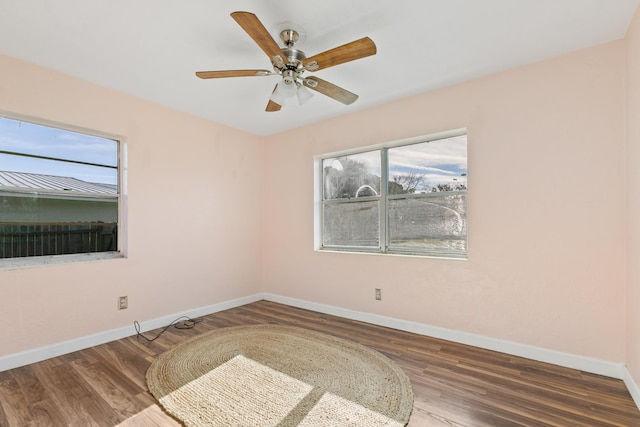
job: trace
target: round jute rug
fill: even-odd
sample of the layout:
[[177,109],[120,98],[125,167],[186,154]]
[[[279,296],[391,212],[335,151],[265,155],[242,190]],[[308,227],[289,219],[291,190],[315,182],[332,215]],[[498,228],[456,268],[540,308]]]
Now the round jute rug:
[[147,371],[147,383],[150,391],[166,411],[188,426],[255,427],[281,427],[290,426],[313,427],[342,426],[405,426],[408,422],[413,404],[413,395],[408,377],[393,361],[376,351],[351,341],[296,327],[266,324],[222,328],[199,335],[160,355]]

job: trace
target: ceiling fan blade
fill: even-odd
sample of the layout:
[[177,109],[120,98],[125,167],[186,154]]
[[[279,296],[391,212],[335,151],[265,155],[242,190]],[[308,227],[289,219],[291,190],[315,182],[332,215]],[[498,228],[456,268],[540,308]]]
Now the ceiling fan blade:
[[[281,109],[281,105],[269,99],[269,101],[265,110],[267,112],[273,112],[278,111]],[[277,89],[277,83],[272,93],[274,93]]]
[[232,18],[237,22],[254,41],[267,55],[271,60],[273,62],[279,65],[284,65],[285,63],[282,50],[255,14],[239,11],[231,13]]
[[255,76],[266,76],[274,74],[274,73],[268,70],[223,70],[219,71],[205,71],[195,72],[196,76],[203,79],[218,78],[234,77]]
[[312,56],[303,61],[303,66],[310,71],[315,71],[323,69],[376,54],[377,50],[375,43],[369,37],[365,37],[346,44]]
[[265,110],[267,112],[273,112],[280,111],[281,107],[282,106],[270,100],[269,101]]
[[358,99],[358,95],[357,95],[326,81],[316,77],[307,77],[304,81],[305,86],[309,88],[332,98],[344,104],[349,105],[356,101]]

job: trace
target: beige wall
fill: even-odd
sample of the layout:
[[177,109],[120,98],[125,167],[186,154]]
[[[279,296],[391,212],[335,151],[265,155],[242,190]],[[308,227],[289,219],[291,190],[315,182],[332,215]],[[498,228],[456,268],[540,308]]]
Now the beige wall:
[[[630,286],[625,288],[626,201],[640,204],[626,181],[635,180],[632,164],[625,175],[625,95],[638,90],[637,80],[625,89],[626,59],[636,37],[559,57],[267,138],[259,138],[6,57],[0,57],[0,109],[125,136],[128,143],[129,255],[127,259],[14,270],[0,270],[0,316],[1,356],[128,325],[264,291],[285,296],[452,329],[629,365],[638,380],[639,330],[624,325],[637,324],[639,271],[629,268]],[[313,157],[319,154],[463,127],[469,130],[469,260],[463,261],[321,252],[314,251]],[[629,118],[630,151],[638,140],[638,123]],[[263,196],[249,197],[245,189],[264,181]],[[118,295],[129,295],[130,309],[115,310]],[[640,226],[631,222],[636,238],[630,241],[640,248]],[[374,301],[373,288],[383,288],[383,302]],[[636,293],[626,307],[624,295]],[[637,96],[628,106],[638,111]]]
[[626,360],[628,369],[633,377],[636,384],[640,384],[640,8],[638,10],[626,36],[627,48],[627,129],[628,151],[627,155],[628,209],[628,230],[627,234],[629,241],[628,262],[627,311]]
[[[13,270],[0,270],[0,356],[14,353],[121,327],[132,326],[134,320],[148,320],[253,294],[261,289],[261,199],[246,195],[263,178],[264,144],[260,138],[199,119],[4,56],[0,56],[0,110],[36,117],[126,137],[128,148],[129,257],[125,259]],[[129,295],[129,309],[122,311],[115,309],[119,295]]]
[[[619,41],[410,98],[268,138],[266,173],[271,184],[265,188],[264,286],[267,291],[284,296],[437,326],[618,363],[625,360],[625,178],[624,174],[625,102],[625,42]],[[314,251],[313,157],[319,154],[464,127],[468,128],[469,214],[469,260],[463,261],[321,252]],[[374,288],[383,288],[383,301],[374,301]]]

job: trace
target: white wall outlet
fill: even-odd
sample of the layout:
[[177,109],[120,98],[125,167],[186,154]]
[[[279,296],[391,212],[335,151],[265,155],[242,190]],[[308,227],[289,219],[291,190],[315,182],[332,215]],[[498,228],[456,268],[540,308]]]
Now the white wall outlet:
[[118,299],[118,309],[120,310],[127,309],[128,307],[128,296],[120,296]]
[[382,298],[382,292],[380,288],[375,288],[375,300],[381,300]]

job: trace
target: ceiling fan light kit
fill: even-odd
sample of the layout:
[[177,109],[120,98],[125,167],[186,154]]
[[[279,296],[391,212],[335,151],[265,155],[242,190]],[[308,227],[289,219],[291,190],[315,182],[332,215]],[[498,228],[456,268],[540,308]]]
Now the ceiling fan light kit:
[[270,112],[279,111],[287,99],[297,96],[300,106],[314,96],[307,88],[314,90],[347,105],[356,101],[359,96],[340,87],[316,77],[302,77],[305,71],[313,72],[376,54],[376,47],[374,42],[367,37],[354,41],[307,58],[304,52],[293,47],[301,39],[301,33],[295,28],[285,28],[280,31],[280,38],[286,47],[281,48],[271,36],[259,19],[253,13],[240,11],[230,14],[233,18],[265,53],[270,59],[274,71],[262,70],[229,70],[196,72],[196,76],[203,79],[233,77],[262,76],[278,75],[282,77],[275,87],[270,97],[265,111]]
[[301,84],[302,85],[299,85],[297,90],[296,93],[299,103],[299,105],[303,105],[306,102],[313,97],[313,93],[306,88]]
[[270,98],[270,100],[284,107],[287,98],[297,97],[300,106],[302,105],[314,95],[299,82],[294,82],[292,81],[288,82],[283,78],[277,85]]

